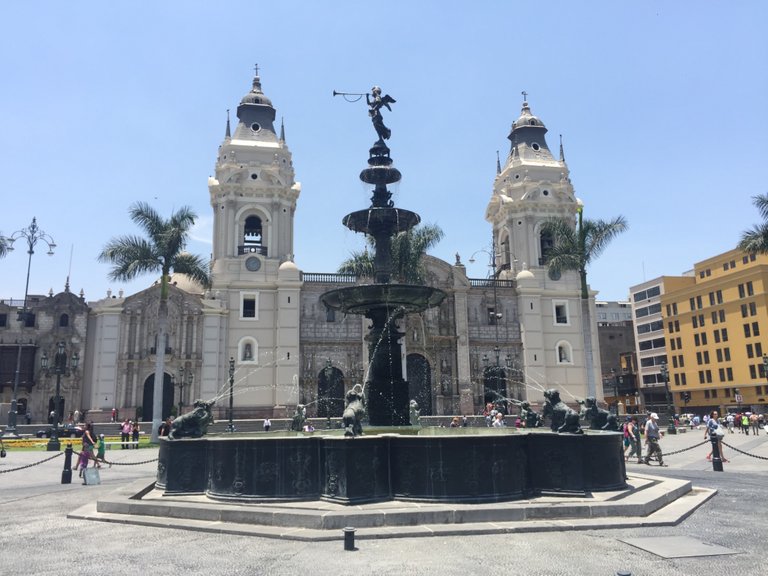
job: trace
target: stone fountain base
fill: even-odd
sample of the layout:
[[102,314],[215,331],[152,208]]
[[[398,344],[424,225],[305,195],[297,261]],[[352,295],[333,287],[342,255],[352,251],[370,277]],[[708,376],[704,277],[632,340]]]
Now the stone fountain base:
[[579,496],[545,496],[534,499],[500,503],[472,504],[425,503],[393,501],[353,506],[324,501],[247,504],[215,502],[203,495],[166,495],[149,479],[139,480],[69,514],[69,518],[227,534],[244,535],[302,541],[342,541],[344,528],[355,527],[358,540],[381,538],[468,535],[599,529],[629,529],[636,531],[646,527],[670,526],[678,524],[716,494],[715,490],[694,488],[689,481],[632,473],[623,489]]
[[579,435],[557,434],[547,431],[486,430],[480,435],[457,429],[451,433],[410,435],[382,434],[352,438],[330,435],[304,435],[208,436],[200,439],[160,440],[157,487],[165,495],[203,495],[211,500],[230,502],[282,502],[316,500],[352,505],[375,502],[400,501],[464,503],[503,502],[549,494],[584,495],[595,492],[622,490],[627,486],[621,433],[591,432]]

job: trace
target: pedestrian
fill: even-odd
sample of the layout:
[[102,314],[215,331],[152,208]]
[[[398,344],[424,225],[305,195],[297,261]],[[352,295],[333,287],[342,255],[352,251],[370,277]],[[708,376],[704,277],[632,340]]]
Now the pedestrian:
[[79,469],[79,476],[82,477],[90,459],[96,459],[93,455],[93,449],[96,442],[93,431],[92,423],[86,422],[85,429],[82,438],[82,445],[78,464],[75,469]]
[[172,419],[169,416],[158,428],[158,437],[164,437],[169,435],[171,428]]
[[727,417],[726,418],[727,430],[728,428],[729,433],[733,434],[734,432],[734,417],[733,413],[728,413]]
[[271,422],[269,418],[268,417],[264,419],[263,426],[264,432],[269,432],[269,431],[271,427]]
[[78,424],[80,421],[81,415],[80,411],[76,409],[73,413],[73,422],[74,424]]
[[658,424],[659,415],[653,411],[650,416],[646,424],[645,429],[646,444],[648,448],[644,463],[649,466],[651,457],[655,455],[657,457],[660,466],[665,466],[663,462],[663,454],[660,445],[660,430]]
[[627,461],[631,457],[636,456],[638,465],[643,463],[642,456],[642,449],[640,429],[637,416],[632,416],[630,421],[627,426],[630,440],[630,451],[627,457]]
[[[719,423],[717,411],[711,412],[707,427],[705,431],[705,439],[709,438],[711,440],[716,439],[720,456],[721,462],[728,462],[723,453],[722,440],[724,433]],[[709,462],[712,458],[712,451],[711,449],[706,458]]]
[[626,420],[622,427],[623,437],[623,451],[626,462],[627,458],[627,451],[630,447],[631,443],[629,428],[631,422],[631,417],[626,415]]
[[494,419],[492,425],[494,427],[504,427],[505,425],[503,412],[499,411],[497,411],[494,417]]
[[121,424],[121,449],[127,449],[131,446],[128,443],[130,440],[132,428],[132,423],[128,418]]
[[117,414],[117,412],[115,408],[113,408],[111,412],[111,422],[116,422]]
[[750,424],[752,429],[753,435],[758,435],[759,433],[759,419],[757,414],[753,413],[750,417]]
[[132,423],[131,433],[133,444],[133,448],[138,449],[139,438],[140,428],[138,421]]
[[100,433],[96,446],[96,453],[94,459],[96,467],[100,468],[102,463],[106,463],[105,458],[105,451],[106,447],[105,442],[105,435]]
[[748,435],[749,433],[749,415],[746,413],[744,413],[741,419],[742,433]]

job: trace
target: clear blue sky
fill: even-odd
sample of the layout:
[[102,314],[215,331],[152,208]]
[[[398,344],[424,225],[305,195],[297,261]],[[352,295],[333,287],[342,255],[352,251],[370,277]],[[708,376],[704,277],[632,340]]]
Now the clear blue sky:
[[[497,149],[506,157],[510,123],[519,116],[524,89],[533,110],[548,126],[548,143],[555,152],[562,133],[572,180],[589,218],[627,217],[630,227],[589,270],[590,283],[606,301],[626,298],[628,287],[663,274],[680,274],[699,261],[734,247],[742,231],[760,219],[750,197],[768,191],[764,177],[768,150],[768,3],[761,1],[500,1],[224,1],[4,2],[0,8],[0,170],[2,174],[0,232],[6,235],[29,224],[34,215],[59,246],[53,258],[41,251],[33,257],[30,293],[62,290],[71,262],[72,291],[85,290],[87,300],[102,298],[108,288],[132,293],[152,283],[150,276],[126,286],[107,280],[108,267],[94,260],[109,237],[135,232],[126,210],[136,200],[148,201],[166,216],[182,204],[192,206],[201,217],[189,250],[206,256],[210,253],[211,213],[207,185],[224,132],[226,114],[250,88],[254,63],[259,63],[264,90],[283,118],[301,192],[296,216],[295,263],[306,272],[333,271],[350,252],[363,246],[363,238],[340,225],[344,214],[367,206],[369,195],[358,179],[374,137],[363,103],[350,104],[331,96],[333,90],[365,92],[375,83],[398,100],[386,122],[392,128],[391,153],[403,175],[395,204],[420,213],[424,222],[440,224],[447,236],[432,254],[452,262],[457,251],[467,260],[472,252],[490,247],[490,226],[483,218],[494,180]],[[21,248],[0,261],[0,298],[23,298],[27,256]],[[485,277],[487,257],[468,269],[471,277]]]

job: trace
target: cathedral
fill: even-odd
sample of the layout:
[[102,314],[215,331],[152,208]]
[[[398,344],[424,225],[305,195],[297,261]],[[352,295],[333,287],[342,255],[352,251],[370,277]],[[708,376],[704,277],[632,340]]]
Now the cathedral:
[[[168,331],[164,342],[157,342],[156,316],[159,283],[133,295],[116,295],[90,303],[86,336],[82,342],[81,407],[93,414],[118,409],[120,415],[151,420],[155,356],[164,353],[163,416],[185,410],[196,398],[215,399],[219,417],[227,413],[231,380],[234,418],[284,417],[292,414],[297,404],[305,404],[309,416],[341,416],[346,391],[364,380],[368,362],[366,337],[369,322],[362,316],[346,316],[325,306],[320,297],[329,290],[370,281],[347,274],[303,272],[300,268],[301,246],[294,247],[294,215],[300,207],[301,185],[296,181],[291,154],[282,127],[275,127],[276,109],[257,76],[237,107],[237,125],[228,124],[207,186],[214,222],[210,288],[204,289],[180,274],[171,278]],[[557,158],[546,143],[546,126],[525,101],[509,132],[510,150],[504,162],[499,161],[493,189],[484,213],[493,237],[492,272],[487,279],[469,278],[459,255],[451,263],[426,255],[427,283],[448,294],[438,307],[402,318],[400,349],[405,380],[423,415],[478,414],[489,401],[508,407],[516,401],[541,402],[543,388],[560,387],[566,401],[596,393],[588,387],[578,273],[549,274],[544,258],[553,240],[541,231],[543,222],[555,216],[575,221],[578,206],[561,146]],[[597,330],[592,330],[592,373],[600,374]],[[594,319],[594,293],[588,304]]]

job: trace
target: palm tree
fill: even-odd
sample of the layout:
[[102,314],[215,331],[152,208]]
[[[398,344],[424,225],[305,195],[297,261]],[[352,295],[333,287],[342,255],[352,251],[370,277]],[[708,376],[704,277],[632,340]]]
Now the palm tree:
[[[410,230],[399,233],[392,238],[391,250],[393,262],[393,275],[399,282],[413,284],[426,284],[426,273],[422,259],[429,249],[436,245],[443,238],[444,233],[438,225],[429,225],[422,225]],[[338,269],[339,273],[355,274],[361,277],[374,277],[374,258],[367,248],[362,251],[353,252],[349,259],[345,260]],[[369,245],[373,246],[373,238],[368,236]]]
[[763,254],[768,253],[768,194],[763,194],[752,197],[753,203],[757,208],[764,221],[763,223],[754,225],[751,229],[743,232],[738,248],[750,254]]
[[182,207],[165,220],[146,202],[136,202],[129,209],[130,218],[146,233],[146,238],[135,236],[122,236],[111,239],[98,256],[99,261],[110,263],[114,265],[109,274],[110,280],[129,281],[145,273],[161,273],[160,297],[157,321],[157,340],[153,400],[153,416],[151,442],[157,442],[159,427],[161,423],[164,374],[164,352],[168,318],[169,279],[171,272],[185,274],[205,287],[209,286],[208,266],[201,257],[184,252],[191,228],[197,216],[189,207]]
[[1,234],[0,235],[0,258],[4,257],[7,255],[8,249],[8,243],[6,237]]
[[577,214],[578,218],[576,228],[571,220],[561,219],[553,219],[546,221],[542,227],[542,234],[549,234],[554,243],[544,256],[550,273],[556,275],[563,271],[569,270],[579,272],[581,287],[582,331],[584,342],[587,377],[587,395],[595,397],[596,387],[593,360],[592,335],[587,278],[587,268],[603,251],[612,239],[627,229],[628,225],[623,216],[619,216],[608,222],[601,220],[583,220],[583,204],[578,200]]

